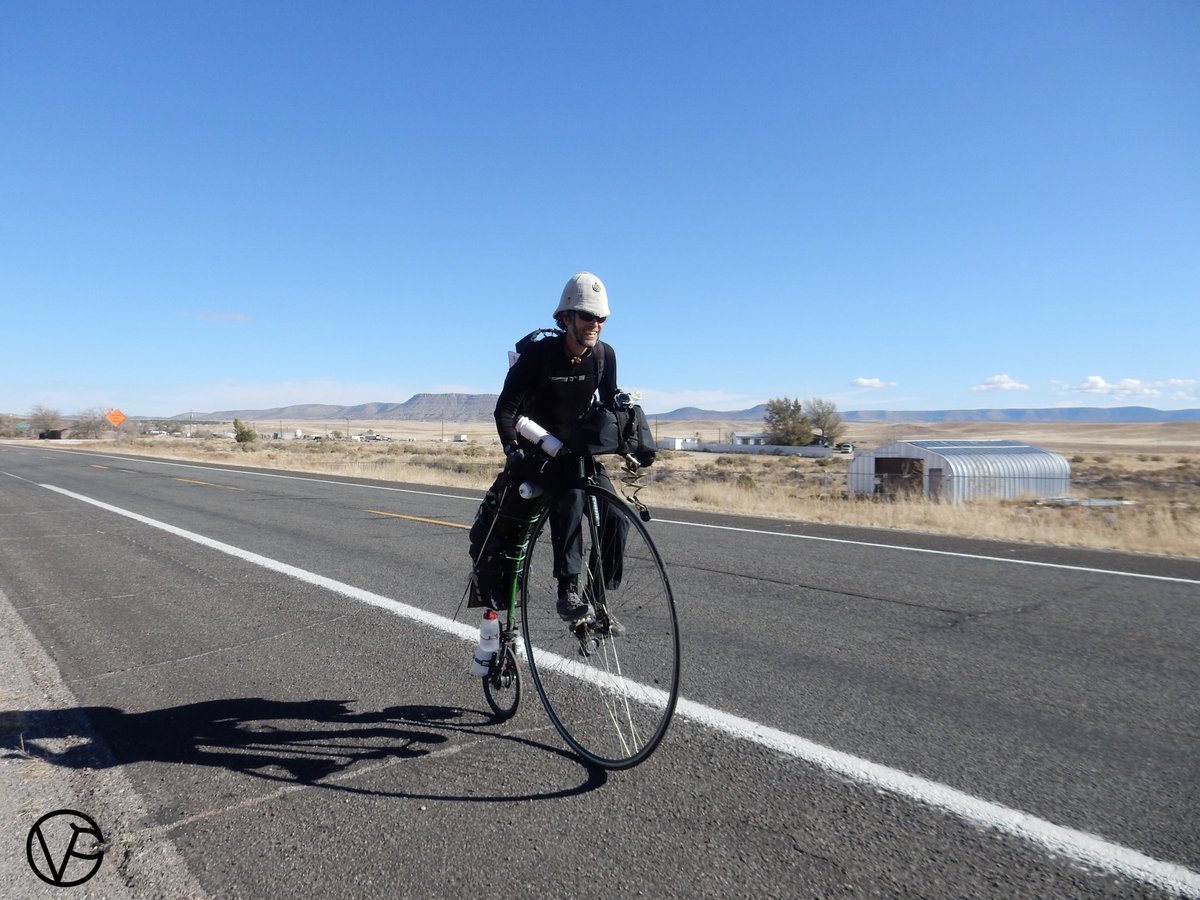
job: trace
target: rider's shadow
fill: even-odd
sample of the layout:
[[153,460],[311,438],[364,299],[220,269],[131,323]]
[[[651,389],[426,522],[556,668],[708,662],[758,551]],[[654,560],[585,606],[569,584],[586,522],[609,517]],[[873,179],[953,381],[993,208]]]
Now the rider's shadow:
[[[348,702],[329,700],[280,701],[261,698],[239,698],[208,701],[131,714],[112,707],[86,707],[70,710],[43,710],[17,713],[0,712],[0,734],[19,733],[25,752],[56,765],[79,768],[153,761],[217,767],[233,771],[271,775],[300,783],[313,783],[355,763],[389,757],[414,758],[447,741],[449,737],[429,729],[389,725],[376,716],[364,717],[350,711]],[[463,711],[427,709],[422,717],[429,723],[453,723]],[[105,742],[106,754],[93,742],[96,736]]]
[[[319,699],[291,701],[256,698],[237,698],[206,701],[131,714],[112,707],[0,712],[0,756],[28,755],[67,768],[104,768],[148,761],[214,767],[275,781],[409,797],[404,791],[364,791],[330,781],[331,776],[371,761],[416,759],[450,742],[449,733],[472,733],[489,723],[489,717],[479,711],[420,705],[398,706],[377,712],[353,713],[349,701]],[[589,769],[584,785],[564,790],[552,790],[537,797],[561,796],[589,790],[604,782],[603,773]],[[525,739],[509,738],[553,753],[562,752]]]

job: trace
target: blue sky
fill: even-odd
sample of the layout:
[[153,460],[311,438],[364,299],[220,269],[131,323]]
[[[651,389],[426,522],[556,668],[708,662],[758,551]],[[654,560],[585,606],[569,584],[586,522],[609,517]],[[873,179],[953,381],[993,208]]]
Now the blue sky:
[[520,3],[0,2],[0,304],[7,333],[0,349],[0,412],[23,413],[39,403],[67,414],[102,406],[148,416],[305,403],[403,402],[416,392],[498,392],[513,340],[550,323],[562,284],[577,270],[595,271],[607,284],[613,311],[603,337],[618,349],[621,386],[642,391],[647,410],[744,408],[774,397],[827,397],[844,410],[1144,405],[1166,409],[1200,407],[1200,4],[1192,2]]

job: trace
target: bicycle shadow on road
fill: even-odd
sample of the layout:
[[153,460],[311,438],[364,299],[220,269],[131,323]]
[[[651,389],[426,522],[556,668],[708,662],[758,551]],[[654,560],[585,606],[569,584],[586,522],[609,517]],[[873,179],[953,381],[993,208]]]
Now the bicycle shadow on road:
[[[101,769],[147,762],[207,766],[277,782],[376,796],[482,802],[547,799],[584,793],[605,784],[607,773],[586,765],[565,751],[523,737],[484,729],[494,720],[482,711],[424,705],[397,706],[376,712],[354,712],[350,701],[321,699],[294,701],[259,698],[236,698],[205,701],[132,714],[113,707],[79,707],[65,710],[0,711],[0,758],[29,757],[71,769]],[[410,794],[400,790],[368,789],[349,783],[360,769],[420,758],[442,749],[451,749],[451,734],[472,735],[515,742],[568,758],[585,770],[584,782],[572,787],[521,796],[439,796]]]

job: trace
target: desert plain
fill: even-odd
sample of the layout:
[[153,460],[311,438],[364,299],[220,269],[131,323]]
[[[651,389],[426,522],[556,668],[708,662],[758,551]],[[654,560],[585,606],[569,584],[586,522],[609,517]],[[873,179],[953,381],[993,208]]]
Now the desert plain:
[[[1064,455],[1072,466],[1072,498],[1122,501],[1106,506],[1048,505],[1025,501],[984,501],[951,505],[913,497],[884,502],[850,498],[845,488],[849,454],[820,458],[765,456],[728,452],[661,451],[655,464],[642,472],[640,498],[656,510],[693,509],[796,520],[1183,557],[1200,557],[1200,423],[1099,424],[1031,423],[849,424],[842,437],[860,449],[875,449],[901,439],[966,438],[1019,440]],[[195,425],[196,438],[141,435],[128,426],[101,439],[75,444],[81,449],[390,480],[400,483],[434,484],[485,491],[503,463],[500,444],[491,422],[359,421],[248,421],[258,434],[256,441],[240,444],[227,437],[204,436],[232,430],[231,423]],[[754,422],[720,420],[660,421],[650,420],[658,438],[697,436],[714,442],[734,431],[761,430]],[[376,434],[383,440],[355,441],[349,437]],[[621,469],[618,459],[610,459],[610,473]],[[272,438],[276,433],[293,435],[288,441]]]

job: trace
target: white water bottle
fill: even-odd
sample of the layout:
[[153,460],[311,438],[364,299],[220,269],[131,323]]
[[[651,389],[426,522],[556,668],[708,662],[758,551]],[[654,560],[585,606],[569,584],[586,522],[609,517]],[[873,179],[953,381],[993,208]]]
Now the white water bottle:
[[556,456],[563,447],[562,441],[548,432],[537,423],[525,416],[521,416],[516,421],[516,429],[519,435],[525,438],[551,457]]
[[527,481],[520,484],[518,491],[519,495],[522,499],[529,500],[539,498],[544,492],[544,488],[536,483]]
[[470,671],[471,677],[485,677],[488,673],[491,659],[493,655],[499,651],[499,639],[500,627],[497,612],[488,608],[484,611],[480,631],[480,637],[474,655]]

